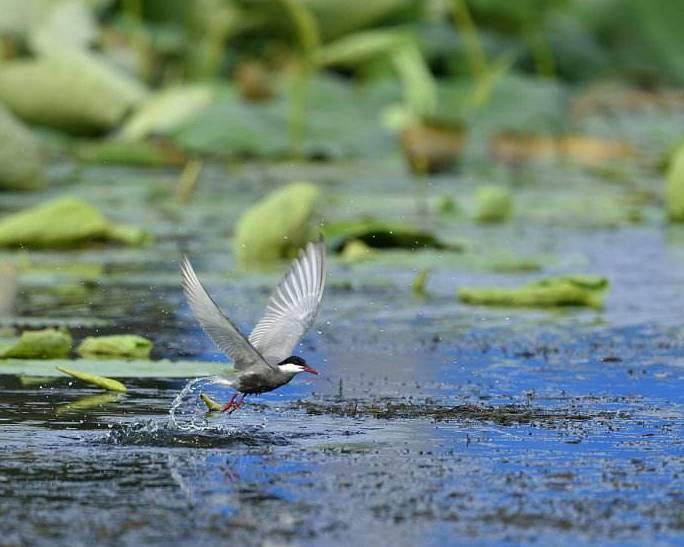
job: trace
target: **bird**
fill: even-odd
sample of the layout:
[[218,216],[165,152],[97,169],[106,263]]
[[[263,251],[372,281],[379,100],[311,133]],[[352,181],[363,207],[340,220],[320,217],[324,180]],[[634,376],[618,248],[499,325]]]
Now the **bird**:
[[290,382],[297,374],[306,373],[318,375],[318,371],[308,365],[305,359],[292,353],[301,338],[314,323],[324,293],[326,277],[326,250],[323,238],[309,243],[302,249],[271,295],[262,318],[257,322],[249,337],[245,337],[228,316],[224,315],[199,280],[188,257],[184,255],[181,263],[182,285],[184,294],[193,314],[204,331],[221,351],[233,360],[236,375],[217,377],[218,381],[231,387],[236,391],[221,411],[232,413],[240,407],[247,395],[260,394],[274,390]]

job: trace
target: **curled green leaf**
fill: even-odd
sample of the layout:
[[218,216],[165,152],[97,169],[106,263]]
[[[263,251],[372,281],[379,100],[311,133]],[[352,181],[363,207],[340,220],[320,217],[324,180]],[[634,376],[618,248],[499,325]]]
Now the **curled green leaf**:
[[116,380],[92,374],[57,366],[56,369],[65,374],[89,384],[91,384],[109,391],[122,392],[126,392],[127,390],[126,386]]

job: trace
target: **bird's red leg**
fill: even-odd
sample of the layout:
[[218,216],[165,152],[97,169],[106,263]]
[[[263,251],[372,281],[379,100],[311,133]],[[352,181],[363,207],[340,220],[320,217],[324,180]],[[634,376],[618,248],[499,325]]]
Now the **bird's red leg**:
[[244,400],[246,396],[245,394],[242,394],[239,400],[236,401],[233,405],[233,409],[228,413],[231,414],[237,410],[240,407]]
[[233,395],[229,402],[226,404],[222,410],[222,412],[225,412],[229,410],[234,406],[234,402],[236,398],[238,395],[238,393],[237,392],[233,394]]

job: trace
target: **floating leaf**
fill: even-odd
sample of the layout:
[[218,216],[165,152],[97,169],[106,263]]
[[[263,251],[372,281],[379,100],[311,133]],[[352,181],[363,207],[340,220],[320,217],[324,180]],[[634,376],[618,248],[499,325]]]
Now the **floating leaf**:
[[436,204],[436,209],[440,214],[445,215],[457,215],[461,213],[461,209],[458,203],[454,199],[454,198],[448,195],[438,197]]
[[579,275],[544,279],[516,288],[460,288],[457,295],[463,302],[468,304],[507,307],[542,307],[582,306],[597,308],[601,308],[610,284],[607,279],[599,276]]
[[132,245],[139,245],[148,242],[151,237],[141,229],[114,224],[107,220],[101,212],[89,203],[74,197],[64,197],[8,216],[0,221],[0,247],[55,248],[72,248],[99,241],[112,241]]
[[513,199],[510,191],[502,187],[490,185],[478,188],[476,196],[477,205],[476,207],[475,218],[478,222],[487,223],[495,223],[504,222],[510,218],[513,208]]
[[168,88],[151,95],[143,101],[121,129],[118,136],[123,139],[136,140],[152,135],[168,135],[209,105],[214,95],[213,89],[206,85],[197,84],[195,85],[181,86]]
[[473,95],[473,82],[465,80],[441,80],[437,88],[438,101],[435,118],[447,122],[462,124],[471,132],[486,134],[505,131],[526,132],[560,132],[566,130],[567,116],[567,91],[557,82],[543,78],[536,78],[513,73],[506,73],[497,77],[486,94],[488,100],[478,103]]
[[372,248],[362,241],[357,239],[353,239],[345,243],[344,247],[341,253],[342,259],[346,262],[354,263],[366,260],[372,257],[375,251]]
[[319,196],[319,189],[309,182],[295,182],[275,191],[244,213],[238,222],[235,233],[235,255],[239,264],[246,267],[264,264],[293,256],[301,248],[315,235],[312,229],[312,222],[314,207]]
[[30,122],[76,133],[88,133],[104,131],[116,126],[128,110],[142,100],[146,92],[139,83],[115,70],[94,54],[73,50],[58,50],[31,60],[12,61],[0,65],[0,100],[19,117]]
[[86,383],[91,384],[109,391],[122,392],[126,392],[127,390],[126,386],[119,381],[104,377],[59,366],[55,366],[56,370],[73,377]]
[[224,406],[219,403],[203,392],[200,396],[200,398],[204,403],[207,407],[209,411],[222,411]]
[[98,33],[97,23],[92,12],[83,0],[52,0],[48,9],[44,10],[43,15],[35,26],[31,30],[29,34],[29,41],[34,52],[42,52],[49,53],[57,48],[79,48],[84,49],[94,42]]
[[[378,119],[383,107],[401,97],[396,86],[377,84],[359,87],[338,78],[328,77],[311,77],[306,90],[306,117],[303,123],[303,152],[307,157],[322,158],[353,157],[375,157],[392,149],[392,135],[377,123],[368,123]],[[242,101],[233,88],[223,89],[214,102],[197,113],[173,133],[173,138],[179,147],[190,152],[218,156],[288,157],[291,153],[289,126],[290,106],[288,95],[281,95],[270,101],[256,103]],[[293,85],[288,92],[293,93]]]
[[337,252],[341,252],[350,241],[358,240],[373,248],[402,248],[407,249],[430,248],[458,251],[463,249],[460,245],[441,241],[428,232],[423,231],[407,226],[388,223],[372,219],[359,220],[327,224],[322,228],[322,232],[328,241],[330,246]]
[[148,359],[153,347],[153,342],[139,335],[109,335],[111,336],[88,337],[84,339],[78,347],[77,351],[81,356],[86,358],[109,357],[121,357],[135,359]]
[[670,163],[666,177],[666,193],[665,193],[667,212],[669,220],[673,222],[684,222],[684,145],[681,145],[675,153]]
[[424,269],[419,272],[415,277],[412,284],[412,290],[414,295],[424,297],[427,293],[426,288],[430,273],[430,269]]
[[0,361],[0,375],[35,376],[54,377],[61,376],[54,366],[59,366],[68,368],[75,367],[80,371],[112,378],[190,378],[221,375],[225,376],[235,373],[230,363],[222,362],[182,361],[174,362],[167,360],[154,361],[144,360],[119,360],[115,359],[99,360],[88,359],[66,360],[52,360],[9,359]]
[[45,161],[38,141],[27,127],[26,127],[0,104],[0,189],[33,190],[42,187],[44,182]]
[[69,355],[72,345],[72,338],[68,331],[64,330],[49,329],[34,331],[24,331],[18,341],[12,345],[4,349],[0,348],[0,359],[54,359],[63,358]]

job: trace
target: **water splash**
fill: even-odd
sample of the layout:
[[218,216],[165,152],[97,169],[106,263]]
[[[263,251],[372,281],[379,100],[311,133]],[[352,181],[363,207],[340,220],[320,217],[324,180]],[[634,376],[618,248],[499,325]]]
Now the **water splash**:
[[179,393],[174,400],[169,411],[169,415],[170,423],[176,428],[183,431],[203,431],[208,428],[209,422],[207,408],[201,400],[200,395],[210,387],[222,383],[221,379],[216,377],[203,377],[190,380]]
[[169,422],[149,420],[125,424],[120,424],[109,430],[103,440],[105,444],[113,444],[125,446],[182,447],[195,448],[224,448],[246,446],[258,446],[287,445],[290,441],[284,436],[264,431],[264,427],[260,425],[254,425],[239,427],[232,425],[220,424],[208,425],[200,430],[187,427],[179,429]]

